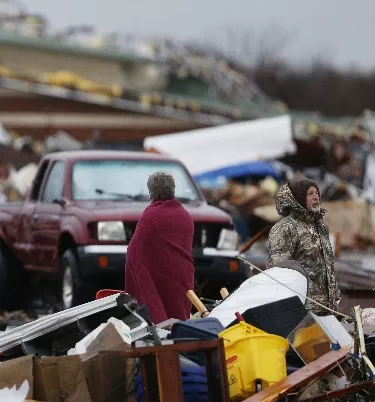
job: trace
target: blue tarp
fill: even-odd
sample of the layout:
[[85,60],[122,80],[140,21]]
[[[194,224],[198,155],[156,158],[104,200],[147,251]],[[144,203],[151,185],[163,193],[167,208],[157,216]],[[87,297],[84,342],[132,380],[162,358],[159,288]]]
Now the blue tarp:
[[280,174],[273,164],[269,162],[261,161],[255,161],[251,162],[243,163],[226,167],[203,173],[193,176],[198,181],[206,180],[209,181],[213,181],[220,177],[231,178],[237,177],[252,176],[270,176],[274,178],[278,181],[281,180]]

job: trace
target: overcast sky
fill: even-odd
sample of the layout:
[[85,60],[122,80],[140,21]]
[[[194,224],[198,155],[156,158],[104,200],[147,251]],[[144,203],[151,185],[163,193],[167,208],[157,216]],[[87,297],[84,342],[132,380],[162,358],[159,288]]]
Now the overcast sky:
[[[148,36],[154,35],[171,37],[179,40],[212,41],[227,47],[228,30],[238,30],[240,37],[247,31],[257,38],[265,33],[270,40],[280,45],[284,55],[294,61],[306,63],[315,55],[319,53],[329,58],[335,64],[346,67],[354,64],[366,68],[375,67],[375,0],[187,0],[32,0],[22,0],[30,12],[38,12],[44,14],[55,28],[62,28],[70,24],[93,24],[99,32],[120,31],[126,33],[132,33]],[[285,41],[278,42],[279,36],[288,37]],[[276,38],[271,38],[273,31]]]

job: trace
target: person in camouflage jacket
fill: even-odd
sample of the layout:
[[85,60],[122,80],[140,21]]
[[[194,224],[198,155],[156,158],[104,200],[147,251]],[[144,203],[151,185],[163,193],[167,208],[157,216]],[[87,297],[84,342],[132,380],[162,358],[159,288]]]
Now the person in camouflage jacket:
[[[340,296],[336,281],[334,267],[334,256],[329,237],[329,230],[323,220],[326,210],[320,208],[320,194],[317,184],[311,180],[305,178],[295,180],[282,186],[276,194],[276,207],[278,214],[282,216],[281,220],[272,227],[269,237],[269,259],[266,267],[277,266],[278,261],[295,260],[305,269],[309,278],[309,288],[308,297],[332,309],[337,311],[337,302]],[[307,301],[306,306],[314,313],[318,315],[328,315],[328,311],[311,302]]]

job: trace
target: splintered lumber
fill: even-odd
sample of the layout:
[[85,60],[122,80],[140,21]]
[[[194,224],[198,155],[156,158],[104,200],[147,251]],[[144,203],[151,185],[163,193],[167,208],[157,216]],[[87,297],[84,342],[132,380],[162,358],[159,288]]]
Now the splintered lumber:
[[374,380],[367,380],[349,386],[345,388],[333,391],[308,399],[300,400],[300,402],[324,402],[326,401],[344,397],[354,393],[360,392],[366,389],[370,389],[375,387]]
[[270,229],[273,224],[272,225],[268,225],[266,226],[258,232],[245,243],[240,247],[239,251],[240,255],[242,253],[244,253],[249,250],[250,247],[263,235]]
[[280,398],[286,396],[290,393],[299,391],[301,389],[312,381],[329,372],[333,367],[345,360],[350,351],[350,347],[344,347],[337,351],[331,351],[312,362],[295,372],[291,374],[284,379],[276,383],[245,400],[242,402],[275,402]]

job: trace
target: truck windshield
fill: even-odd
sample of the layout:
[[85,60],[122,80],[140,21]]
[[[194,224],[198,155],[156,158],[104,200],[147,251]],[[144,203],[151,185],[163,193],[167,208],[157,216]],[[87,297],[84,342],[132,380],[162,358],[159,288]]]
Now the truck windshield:
[[167,172],[173,175],[176,187],[175,192],[176,198],[183,202],[202,200],[194,185],[191,178],[180,164],[173,162],[166,161],[128,160],[82,160],[74,163],[72,173],[72,200],[149,200],[149,195],[147,184],[148,177],[153,173],[159,171]]

